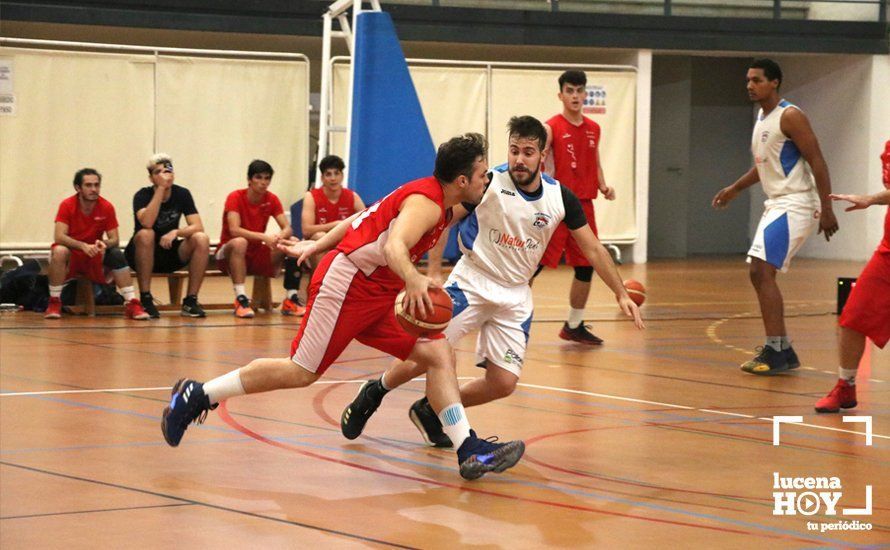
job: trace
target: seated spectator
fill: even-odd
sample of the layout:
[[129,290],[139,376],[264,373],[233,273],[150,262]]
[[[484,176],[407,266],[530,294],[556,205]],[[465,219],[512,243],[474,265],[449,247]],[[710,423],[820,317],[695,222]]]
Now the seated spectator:
[[51,250],[49,268],[49,285],[50,297],[45,316],[48,320],[61,318],[61,295],[65,280],[81,276],[99,284],[107,283],[105,269],[110,270],[115,284],[120,288],[125,300],[125,312],[127,319],[146,320],[149,316],[136,298],[129,266],[118,247],[119,243],[118,223],[113,205],[100,196],[101,176],[94,168],[84,168],[75,173],[73,184],[77,193],[61,202],[55,219],[54,240]]
[[[343,186],[345,163],[340,157],[331,154],[320,161],[319,166],[323,183],[322,187],[314,188],[305,195],[302,213],[302,229],[304,238],[318,240],[337,225],[341,221],[349,217],[356,212],[363,210],[365,206],[358,194]],[[317,265],[318,261],[313,261],[312,265]]]
[[[247,174],[247,187],[231,192],[225,202],[220,243],[216,256],[219,269],[231,276],[235,293],[234,314],[240,318],[252,318],[255,314],[245,290],[246,274],[275,277],[280,273],[285,254],[277,249],[277,243],[290,237],[292,232],[281,203],[277,196],[268,190],[274,171],[270,164],[262,160],[254,160],[249,164]],[[267,234],[266,230],[270,216],[278,224],[280,231],[274,234]],[[284,302],[290,301],[290,294],[297,292],[298,288],[288,289],[286,278],[285,287],[287,297]],[[282,304],[282,312],[286,309],[287,304]],[[297,304],[290,304],[295,309]]]
[[[125,250],[127,261],[135,268],[140,289],[140,297],[143,308],[154,318],[159,318],[160,314],[155,306],[151,292],[152,273],[171,273],[187,266],[189,274],[187,295],[182,302],[181,315],[191,317],[206,317],[205,313],[199,304],[197,298],[209,259],[209,238],[204,232],[202,222],[190,192],[185,188],[174,184],[175,177],[172,161],[168,155],[160,153],[151,157],[146,165],[152,185],[139,189],[134,196],[133,207],[135,220],[133,236]],[[186,225],[180,229],[180,219],[185,215]]]

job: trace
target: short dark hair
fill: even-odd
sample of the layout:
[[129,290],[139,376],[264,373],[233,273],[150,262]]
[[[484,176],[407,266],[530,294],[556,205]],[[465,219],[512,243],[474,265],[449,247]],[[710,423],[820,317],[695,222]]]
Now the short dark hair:
[[77,171],[74,176],[73,181],[73,185],[76,189],[82,187],[83,181],[84,176],[90,175],[94,175],[98,177],[101,184],[102,175],[96,170],[92,168],[84,168]]
[[345,169],[345,164],[342,158],[336,155],[328,155],[322,159],[319,163],[319,169],[322,174],[329,169],[335,169],[341,172]]
[[508,130],[508,136],[513,137],[531,139],[537,139],[540,148],[543,152],[546,142],[547,136],[546,131],[542,123],[537,119],[531,116],[515,116],[510,119],[507,126]]
[[749,67],[749,69],[762,69],[768,81],[778,80],[780,88],[783,77],[781,69],[777,63],[771,59],[765,58],[754,60]]
[[247,172],[248,179],[251,179],[254,175],[267,173],[270,177],[274,175],[274,171],[271,165],[267,162],[259,159],[255,159],[249,164]]
[[486,139],[480,134],[476,133],[468,133],[452,138],[438,147],[435,164],[434,176],[442,182],[452,182],[461,175],[471,179],[475,163],[479,157],[485,158],[487,147]]
[[558,78],[559,90],[562,91],[565,84],[578,85],[586,86],[587,82],[586,74],[582,71],[576,70],[567,70]]

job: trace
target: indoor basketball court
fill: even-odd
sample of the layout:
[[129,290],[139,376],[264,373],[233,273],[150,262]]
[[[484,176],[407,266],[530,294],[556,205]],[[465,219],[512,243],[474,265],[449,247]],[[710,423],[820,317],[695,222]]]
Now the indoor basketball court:
[[[887,301],[862,271],[877,246],[890,247],[890,215],[880,201],[890,190],[890,67],[886,0],[751,3],[696,0],[472,2],[361,1],[240,3],[185,0],[173,7],[157,2],[31,2],[0,5],[4,28],[0,43],[0,266],[4,275],[0,311],[0,548],[222,548],[889,548],[890,536],[890,354],[879,345],[887,327],[860,330],[845,319],[879,318]],[[248,393],[244,368],[257,358],[277,358],[294,370],[300,352],[323,364],[354,318],[341,312],[356,295],[378,287],[374,346],[385,329],[439,331],[465,311],[467,285],[437,299],[438,320],[412,320],[389,296],[396,270],[388,244],[403,210],[389,201],[398,185],[432,175],[441,143],[484,134],[487,152],[470,158],[471,170],[439,185],[500,186],[501,218],[477,212],[495,201],[452,202],[466,211],[470,237],[443,236],[446,277],[462,254],[516,269],[518,284],[499,286],[523,291],[525,358],[508,346],[504,360],[522,371],[513,393],[465,410],[477,450],[520,439],[526,447],[520,460],[499,470],[488,462],[496,453],[473,452],[482,479],[462,478],[465,450],[428,446],[408,412],[428,391],[423,375],[391,390],[355,440],[343,436],[341,417],[365,381],[376,380],[395,363],[393,356],[353,340],[318,381],[302,388]],[[101,264],[115,305],[90,273],[67,271],[62,291],[56,246],[82,253],[57,205],[72,193],[71,174],[88,165],[120,222],[119,242],[95,243],[97,259],[153,231],[167,201],[157,177],[173,187],[173,158],[179,185],[194,194],[182,236],[178,218],[155,248],[202,234],[210,260],[198,291],[191,287],[190,260],[171,270],[146,268],[145,247],[124,267]],[[802,215],[811,235],[801,248],[786,213],[761,231],[759,219],[774,199],[751,152],[780,135],[775,172],[804,181],[817,201],[826,177],[809,141],[756,109],[759,81],[784,83],[752,59],[769,56],[785,67],[787,96],[803,105],[832,173],[831,188],[867,214],[836,205],[837,235],[824,208]],[[592,122],[578,146],[595,151],[597,193],[582,197],[565,182],[539,204],[517,177],[541,184],[534,165],[512,164],[528,141],[539,167],[556,173],[577,160],[556,153],[574,129],[550,125],[572,92]],[[620,275],[610,291],[599,268],[583,311],[569,301],[587,271],[570,261],[532,277],[533,317],[526,282],[560,223],[583,243],[594,212],[582,200],[595,205],[599,256],[613,258]],[[348,251],[316,268],[322,275],[289,288],[287,267],[270,260],[278,250],[294,257],[346,226],[371,235]],[[233,397],[208,399],[178,446],[170,447],[171,421],[201,385],[172,386],[183,377],[209,385],[241,367]],[[256,173],[284,204],[251,229],[229,202],[247,167],[248,200]],[[219,263],[227,238],[260,241],[272,273],[249,272],[239,281]],[[315,203],[329,184],[323,162],[333,156],[349,203],[359,204],[322,232]],[[787,333],[763,338],[773,302],[758,299],[762,263],[777,270],[793,256],[792,268],[778,277]],[[475,331],[453,343],[459,384],[483,377]],[[463,434],[448,414],[462,407],[456,388],[454,401],[433,411],[449,436]],[[329,332],[298,351],[315,307]],[[640,301],[644,331],[620,311],[615,298]],[[851,331],[866,339],[857,370],[847,367]],[[341,284],[340,302],[316,306],[322,284]],[[426,275],[430,266],[415,240],[405,255]],[[507,133],[521,114],[534,121],[537,134]],[[442,213],[419,238],[435,242],[446,223]],[[735,198],[736,192],[748,169],[763,182]],[[85,209],[84,178],[75,175],[73,204]],[[565,337],[565,330],[595,333],[603,344]],[[855,310],[839,315],[858,276]],[[764,345],[784,357],[800,356],[773,368]],[[840,412],[815,412],[833,394]],[[562,82],[567,72],[584,73],[584,84]],[[111,274],[134,279],[110,288]],[[769,232],[784,246],[777,261]],[[147,207],[132,193],[154,193]]]

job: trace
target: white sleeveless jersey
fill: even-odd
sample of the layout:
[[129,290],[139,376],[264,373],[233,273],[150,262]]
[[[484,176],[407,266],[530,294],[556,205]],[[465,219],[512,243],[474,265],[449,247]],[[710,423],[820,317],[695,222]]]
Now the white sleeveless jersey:
[[764,117],[762,108],[759,112],[752,136],[752,153],[760,181],[767,196],[772,200],[803,206],[819,206],[819,199],[811,169],[792,140],[783,134],[781,128],[781,118],[786,109],[797,107],[782,99],[777,107]]
[[542,194],[536,199],[529,199],[517,190],[508,173],[506,164],[493,169],[490,183],[480,203],[459,225],[458,242],[463,256],[459,262],[466,262],[502,285],[509,287],[528,284],[535,272],[550,240],[557,227],[565,217],[565,208],[560,184],[542,172]]

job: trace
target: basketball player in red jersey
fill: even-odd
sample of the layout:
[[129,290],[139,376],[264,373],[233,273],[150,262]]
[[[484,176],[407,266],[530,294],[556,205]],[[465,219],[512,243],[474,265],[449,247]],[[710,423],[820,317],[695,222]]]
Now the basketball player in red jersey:
[[[320,161],[319,166],[323,186],[313,189],[304,196],[301,222],[304,239],[318,240],[335,227],[341,221],[366,207],[357,193],[343,186],[345,164],[341,158],[335,155],[329,155]],[[313,265],[317,265],[320,258],[314,258],[309,262]]]
[[[583,115],[583,109],[587,80],[583,71],[570,70],[563,73],[558,80],[560,92],[558,96],[563,105],[563,112],[551,118],[545,123],[548,140],[545,146],[545,157],[549,158],[552,165],[550,172],[562,185],[573,191],[580,201],[594,235],[598,236],[593,203],[600,192],[608,200],[615,200],[615,190],[606,184],[599,156],[601,129],[597,123]],[[574,275],[569,294],[570,307],[568,317],[559,334],[560,338],[589,345],[598,345],[604,342],[588,330],[583,321],[584,310],[589,296],[593,269],[565,225],[560,225],[550,242],[541,261],[541,265],[556,268],[565,251],[566,264],[574,267]]]
[[[865,349],[865,338],[869,338],[882,350],[890,338],[890,208],[885,214],[883,239],[871,259],[858,278],[840,317],[839,360],[839,380],[829,394],[816,403],[815,410],[820,413],[831,412],[857,407],[855,382],[858,367]],[[887,140],[882,156],[884,190],[871,195],[829,195],[834,200],[846,201],[852,204],[845,211],[860,210],[875,205],[890,205],[890,140]]]
[[525,450],[522,441],[496,443],[481,439],[471,430],[460,398],[452,349],[444,338],[419,340],[405,332],[396,321],[393,304],[398,293],[405,288],[405,306],[411,313],[424,315],[433,305],[427,291],[434,282],[416,270],[415,263],[434,245],[451,218],[451,207],[462,202],[479,204],[487,182],[486,145],[480,134],[467,134],[442,144],[437,151],[434,175],[407,183],[370,207],[346,219],[317,241],[306,240],[287,245],[281,243],[280,249],[302,262],[317,252],[330,250],[317,268],[310,285],[307,309],[287,359],[256,359],[248,365],[203,384],[183,378],[174,385],[170,405],[164,410],[161,423],[163,435],[170,446],[177,446],[190,422],[201,420],[219,402],[235,396],[289,388],[307,387],[319,379],[353,339],[400,358],[427,365],[427,397],[456,446],[461,477],[475,479],[490,471],[500,472],[516,464]]

